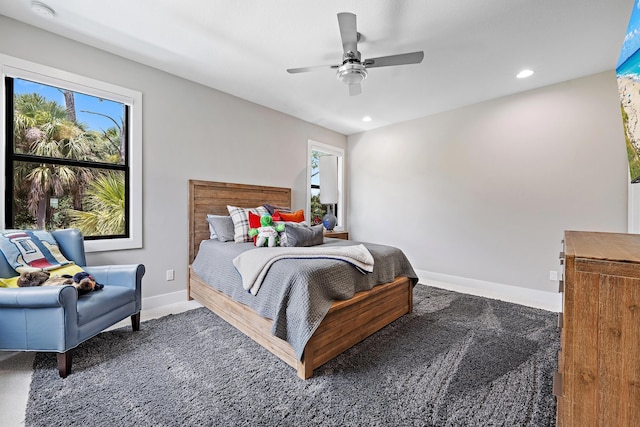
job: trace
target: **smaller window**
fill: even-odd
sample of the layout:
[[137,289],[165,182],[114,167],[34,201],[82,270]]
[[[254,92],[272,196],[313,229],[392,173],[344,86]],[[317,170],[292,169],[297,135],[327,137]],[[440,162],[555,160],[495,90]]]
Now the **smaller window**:
[[[343,161],[344,153],[342,149],[313,141],[309,141],[308,150],[309,154],[308,179],[309,184],[308,189],[308,201],[307,209],[309,221],[311,225],[322,224],[322,219],[329,209],[332,210],[337,219],[336,231],[344,228],[344,213],[342,207],[344,205],[343,176]],[[320,183],[321,170],[320,169],[320,157],[329,155],[337,156],[338,164],[338,194],[337,203],[329,205],[322,203],[320,195],[322,191]]]

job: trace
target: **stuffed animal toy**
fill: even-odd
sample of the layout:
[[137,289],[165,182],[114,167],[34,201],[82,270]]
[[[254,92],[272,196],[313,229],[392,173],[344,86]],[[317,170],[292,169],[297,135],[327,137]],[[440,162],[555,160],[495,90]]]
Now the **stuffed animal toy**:
[[281,223],[274,223],[272,216],[267,213],[260,218],[261,227],[250,229],[248,235],[251,237],[258,236],[255,242],[255,246],[264,246],[273,247],[278,246],[279,240],[279,233],[285,230],[285,224]]
[[104,288],[104,284],[97,283],[93,276],[86,272],[82,271],[77,273],[73,275],[72,279],[73,281],[73,285],[80,290],[80,288],[89,289],[84,293],[94,290],[100,290]]
[[43,271],[35,271],[33,272],[22,272],[19,277],[17,281],[18,287],[28,287],[39,286],[41,285],[50,278],[50,273]]
[[19,277],[17,283],[19,287],[48,286],[64,285],[68,284],[73,286],[77,289],[79,294],[82,295],[91,291],[103,289],[104,285],[97,283],[92,276],[85,272],[78,272],[73,276],[65,274],[63,275],[51,277],[50,273],[45,271],[35,271],[33,272],[22,272]]

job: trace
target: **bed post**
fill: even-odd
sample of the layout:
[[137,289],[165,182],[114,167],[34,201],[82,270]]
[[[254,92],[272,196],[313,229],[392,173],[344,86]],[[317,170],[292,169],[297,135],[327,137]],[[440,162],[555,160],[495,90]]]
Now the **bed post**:
[[312,346],[305,347],[303,356],[301,361],[298,361],[297,368],[297,373],[298,377],[304,380],[311,378],[313,375],[313,363],[312,365],[313,357],[313,350]]

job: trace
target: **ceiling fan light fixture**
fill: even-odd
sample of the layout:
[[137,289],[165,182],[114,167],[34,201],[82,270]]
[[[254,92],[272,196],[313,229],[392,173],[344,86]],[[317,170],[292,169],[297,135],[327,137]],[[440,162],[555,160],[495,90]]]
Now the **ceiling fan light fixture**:
[[417,64],[421,63],[424,57],[424,51],[419,51],[407,53],[390,55],[362,60],[361,54],[358,50],[358,43],[361,39],[361,34],[357,31],[356,20],[356,15],[352,13],[344,12],[338,14],[338,23],[343,50],[342,65],[319,66],[287,69],[288,73],[293,74],[329,68],[332,69],[337,69],[336,78],[340,81],[348,86],[349,95],[353,96],[361,94],[361,82],[366,79],[368,74],[367,68],[376,68],[410,64]]
[[365,78],[366,80],[368,74],[366,70],[364,65],[358,63],[352,62],[354,63],[346,63],[339,67],[337,71],[337,79],[344,83],[348,85],[356,84],[360,84]]

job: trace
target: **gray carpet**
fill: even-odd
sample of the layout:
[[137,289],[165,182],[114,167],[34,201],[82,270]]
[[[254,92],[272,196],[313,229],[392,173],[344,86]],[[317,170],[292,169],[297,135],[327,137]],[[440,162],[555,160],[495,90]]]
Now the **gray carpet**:
[[128,328],[102,333],[75,349],[73,373],[65,380],[58,378],[55,354],[37,353],[26,416],[27,426],[314,426],[554,426],[555,399],[552,395],[552,374],[556,367],[559,338],[553,313],[512,304],[418,285],[414,290],[415,312],[398,320],[315,371],[315,376],[307,381],[298,380],[295,371],[204,308],[145,322],[136,334]]

